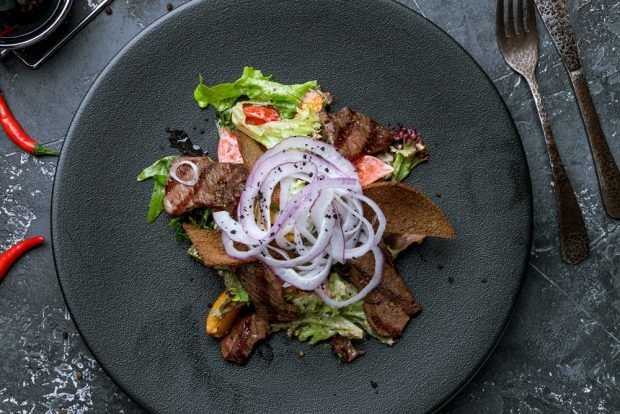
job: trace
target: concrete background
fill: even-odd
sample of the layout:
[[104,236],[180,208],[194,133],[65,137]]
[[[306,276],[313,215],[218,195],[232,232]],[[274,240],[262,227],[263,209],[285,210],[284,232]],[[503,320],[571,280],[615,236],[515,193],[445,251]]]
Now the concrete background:
[[[586,139],[567,75],[552,43],[539,20],[540,46],[539,79],[561,153],[585,215],[591,240],[592,256],[578,267],[564,264],[559,257],[555,203],[547,157],[533,102],[525,83],[505,65],[495,43],[494,2],[482,0],[405,0],[401,1],[441,27],[461,44],[481,65],[505,99],[523,139],[531,172],[534,201],[534,242],[524,286],[509,328],[489,361],[466,388],[443,410],[448,413],[620,413],[620,274],[620,221],[611,220],[604,212]],[[102,371],[83,343],[68,314],[54,270],[50,244],[30,252],[0,284],[0,413],[138,413],[143,412]],[[0,64],[0,86],[25,129],[51,147],[59,149],[77,107],[100,71],[125,44],[153,21],[167,13],[167,0],[117,0],[111,4],[112,14],[102,13],[40,70],[31,71],[12,58]],[[620,160],[620,71],[620,1],[603,0],[567,0],[593,97],[615,157]],[[24,154],[0,134],[0,252],[28,235],[41,234],[49,236],[49,210],[56,158],[35,158]],[[186,1],[172,0],[176,8]]]

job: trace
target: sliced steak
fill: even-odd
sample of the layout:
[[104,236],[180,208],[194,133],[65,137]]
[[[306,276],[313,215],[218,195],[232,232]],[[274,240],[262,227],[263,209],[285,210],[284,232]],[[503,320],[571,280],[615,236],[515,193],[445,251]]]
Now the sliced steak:
[[301,316],[298,309],[295,305],[285,301],[283,293],[283,283],[267,266],[259,262],[245,264],[237,268],[236,272],[242,284],[248,291],[252,301],[256,309],[256,313],[270,321],[288,322],[297,319]]
[[269,322],[265,319],[253,313],[245,316],[238,320],[227,335],[222,340],[220,344],[220,349],[224,359],[241,364],[245,364],[250,356],[255,345],[270,335],[271,331]]
[[[398,274],[392,260],[391,255],[382,249],[385,259],[381,283],[364,298],[364,310],[369,322],[379,335],[395,338],[400,336],[411,317],[420,311],[421,307]],[[359,258],[348,261],[347,266],[352,282],[360,289],[367,285],[374,273],[374,255],[370,252]]]
[[[169,176],[165,191],[164,207],[170,215],[177,216],[197,208],[208,207],[216,211],[223,210],[233,212],[244,188],[247,177],[247,171],[244,165],[228,163],[216,163],[205,157],[181,157],[173,161],[171,167],[182,161],[192,161],[199,167],[199,178],[196,184],[191,186],[180,183]],[[193,172],[191,167],[185,164],[178,167],[177,174],[180,179],[190,181],[193,177]]]
[[333,145],[347,158],[351,160],[365,154],[373,154],[387,151],[392,141],[392,134],[390,130],[369,117],[365,115],[345,107],[338,112],[331,114],[324,111],[320,112],[320,121],[322,125],[322,135]]

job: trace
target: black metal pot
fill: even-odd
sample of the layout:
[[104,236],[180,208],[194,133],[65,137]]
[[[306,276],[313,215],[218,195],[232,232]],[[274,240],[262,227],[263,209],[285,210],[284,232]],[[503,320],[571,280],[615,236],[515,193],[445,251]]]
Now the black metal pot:
[[72,0],[0,0],[0,48],[4,50],[22,48],[34,44],[48,36],[51,33],[62,23],[67,16],[69,12]]

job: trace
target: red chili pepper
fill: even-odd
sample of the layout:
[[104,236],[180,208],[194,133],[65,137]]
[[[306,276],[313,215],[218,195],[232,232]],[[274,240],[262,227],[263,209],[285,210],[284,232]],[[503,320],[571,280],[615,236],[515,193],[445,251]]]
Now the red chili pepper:
[[0,92],[0,123],[5,132],[14,143],[27,152],[34,155],[59,155],[58,151],[47,148],[39,144],[26,133],[18,122],[14,117],[1,91]]
[[255,105],[248,104],[243,106],[244,113],[246,117],[245,124],[252,125],[261,125],[268,122],[280,120],[280,116],[277,110],[267,106]]
[[8,271],[15,262],[24,254],[33,248],[43,243],[45,240],[43,236],[36,236],[22,241],[15,244],[7,250],[4,253],[0,254],[0,279],[1,281],[8,272]]

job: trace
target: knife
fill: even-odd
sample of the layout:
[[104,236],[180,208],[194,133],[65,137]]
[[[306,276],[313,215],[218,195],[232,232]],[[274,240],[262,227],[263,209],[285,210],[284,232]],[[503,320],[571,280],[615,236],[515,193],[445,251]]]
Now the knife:
[[608,145],[592,100],[583,69],[574,33],[571,26],[569,14],[565,0],[534,0],[545,25],[551,36],[560,54],[571,81],[589,141],[595,165],[604,204],[608,214],[614,218],[620,218],[620,172]]

